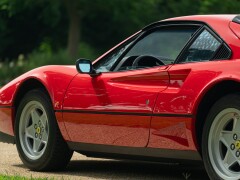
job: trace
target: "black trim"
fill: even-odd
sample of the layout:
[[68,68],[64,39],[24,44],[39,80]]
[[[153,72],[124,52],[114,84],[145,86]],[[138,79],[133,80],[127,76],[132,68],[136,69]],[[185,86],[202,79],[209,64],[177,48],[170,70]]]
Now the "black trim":
[[222,43],[219,48],[218,48],[213,56],[212,60],[223,60],[230,59],[232,55],[232,52],[230,48],[224,43]]
[[[220,46],[218,48],[209,60],[205,60],[202,62],[206,61],[210,61],[219,60],[222,58],[214,59],[214,58],[219,52],[219,51],[223,45],[224,46],[229,50],[229,54],[226,59],[224,57],[223,60],[227,60],[231,58],[232,54],[231,48],[228,45],[215,31],[215,30],[211,28],[211,27],[206,24],[204,25],[194,33],[193,37],[191,38],[181,52],[174,63],[174,64],[189,63],[195,63],[193,62],[187,62],[183,61],[184,59],[185,54],[190,47],[195,41],[204,30],[207,30],[216,40],[220,42]],[[202,61],[198,61],[196,62],[200,62]]]
[[0,106],[0,108],[14,108],[11,106]]
[[138,116],[147,116],[168,117],[184,117],[193,118],[194,116],[195,115],[189,114],[158,114],[144,113],[140,113],[124,112],[114,112],[104,111],[106,112],[100,111],[94,111],[78,110],[55,110],[55,112],[61,112],[74,113],[91,114],[102,114],[117,115],[121,115]]
[[146,26],[141,30],[146,31],[147,31],[153,28],[162,26],[163,25],[200,25],[200,26],[204,24],[206,24],[206,23],[201,21],[187,20],[162,20],[164,21],[160,21],[152,23]]
[[[186,44],[179,54],[174,62],[174,64],[185,63],[184,61],[183,63],[183,59],[185,58],[183,58],[186,53],[186,52],[197,38],[204,30],[204,25],[197,30],[195,32],[193,35]],[[188,61],[187,63],[189,63]]]
[[15,144],[15,140],[14,136],[12,136],[8,134],[1,132],[0,133],[0,142],[8,143]]
[[129,44],[129,48],[128,46],[125,50],[113,64],[110,70],[108,71],[110,72],[103,72],[105,73],[114,72],[114,70],[119,62],[119,60],[120,62],[123,56],[124,58],[124,56],[128,50],[128,49],[132,48],[133,44],[134,46],[135,41],[136,41],[141,37],[144,32],[139,32],[139,33],[132,37],[122,44],[118,45],[112,50],[108,53],[106,54],[100,59],[95,63],[93,65],[94,69],[95,69],[99,68],[95,66],[99,66],[99,64],[101,64],[103,60],[111,56],[117,51],[119,51],[122,47],[127,45],[128,44]]
[[234,17],[232,21],[233,22],[238,23],[236,24],[240,24],[240,15],[238,15]]
[[[130,49],[132,49],[133,46],[144,36],[145,32],[141,32],[135,36],[123,44],[118,47],[118,48],[122,49],[120,48],[128,44],[129,44],[129,45],[119,57],[115,62],[111,68],[109,72],[120,72],[118,71],[117,70],[118,64],[122,61],[123,57],[128,53]],[[115,49],[111,52],[116,52],[116,49]]]
[[[119,72],[119,66],[118,66],[121,61],[122,61],[125,56],[132,48],[134,46],[140,41],[147,36],[153,32],[163,28],[174,28],[184,26],[184,27],[188,27],[188,26],[192,28],[196,26],[196,31],[202,27],[202,24],[198,23],[190,24],[189,22],[183,23],[185,22],[170,22],[166,23],[161,23],[161,25],[157,26],[152,26],[146,29],[144,27],[142,34],[139,35],[133,42],[122,54],[115,63],[113,68],[109,71],[114,72]],[[172,64],[175,64],[175,62],[178,57],[174,60],[174,63]],[[166,64],[164,65],[168,65],[170,64]],[[135,70],[137,69],[132,69]],[[150,68],[152,68],[151,66]],[[131,69],[130,71],[132,71]]]
[[[186,51],[191,45],[198,36],[201,30],[202,31],[205,29],[207,29],[215,38],[221,42],[221,46],[223,45],[227,47],[227,48],[230,52],[228,58],[226,59],[230,59],[232,55],[232,51],[230,47],[228,45],[218,34],[210,25],[205,22],[196,20],[163,20],[165,21],[161,21],[155,22],[143,28],[142,30],[145,31],[151,30],[152,28],[159,27],[163,25],[185,25],[183,24],[192,25],[202,25],[202,28],[201,28],[195,32],[194,36],[193,36],[182,50],[177,58],[173,64],[185,63],[181,61]],[[232,21],[240,24],[240,15],[237,15]],[[216,59],[211,59],[208,61],[214,60]],[[188,63],[190,63],[189,61]]]
[[[121,45],[118,46],[108,53],[94,64],[93,65],[94,67],[100,63],[103,59],[112,54],[120,48],[129,43],[130,41],[131,43],[129,47],[128,47],[116,61],[108,72],[104,72],[104,73],[108,73],[119,72],[116,68],[119,63],[126,54],[136,43],[138,41],[145,36],[148,31],[150,31],[153,29],[158,28],[164,26],[174,26],[178,25],[182,26],[187,25],[196,26],[200,26],[199,30],[200,28],[201,30],[201,26],[207,28],[211,30],[210,33],[217,37],[217,38],[221,40],[222,44],[225,44],[230,51],[230,53],[229,58],[230,58],[232,54],[232,50],[231,49],[225,41],[218,35],[214,29],[212,29],[210,25],[205,22],[197,20],[165,20],[161,21],[155,22],[142,28],[141,32],[127,41]],[[176,59],[173,64],[179,64],[179,62],[182,63],[180,59],[184,56],[183,55],[189,46],[188,47],[189,43],[191,46],[192,38],[190,38],[190,39],[186,45],[182,50]],[[237,21],[236,20],[234,21],[235,18],[237,19],[239,17],[237,16],[233,19],[233,22]],[[240,20],[240,15],[239,18]]]
[[[205,26],[205,29],[215,38],[221,43],[220,45],[213,55],[209,61],[219,60],[223,60],[230,59],[232,55],[232,52],[230,48],[220,36],[211,28],[207,26]],[[225,58],[214,58],[218,56],[220,51],[224,46],[229,52],[228,51],[228,56]]]
[[70,148],[71,149],[87,156],[92,157],[112,158],[117,159],[132,159],[137,160],[154,161],[158,162],[159,161],[167,161],[171,160],[175,162],[181,161],[186,161],[192,160],[197,161],[201,161],[201,157],[199,153],[197,151],[187,150],[183,150],[161,149],[156,148],[138,147],[134,147],[114,146],[110,145],[94,144],[85,143],[73,142],[68,141],[67,143]]

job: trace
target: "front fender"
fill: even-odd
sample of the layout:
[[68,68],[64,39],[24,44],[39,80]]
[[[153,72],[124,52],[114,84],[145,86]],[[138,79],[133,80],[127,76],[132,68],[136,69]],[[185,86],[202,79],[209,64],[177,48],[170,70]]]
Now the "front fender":
[[[74,66],[44,66],[46,67],[41,67],[28,72],[22,75],[10,82],[6,85],[0,89],[0,132],[10,135],[14,135],[14,131],[15,111],[15,107],[24,95],[28,90],[36,88],[32,80],[39,82],[46,90],[48,92],[52,102],[54,110],[58,110],[62,109],[63,100],[68,86],[73,78],[77,73],[77,72]],[[61,115],[56,115],[60,129],[66,135],[64,125],[61,124]]]

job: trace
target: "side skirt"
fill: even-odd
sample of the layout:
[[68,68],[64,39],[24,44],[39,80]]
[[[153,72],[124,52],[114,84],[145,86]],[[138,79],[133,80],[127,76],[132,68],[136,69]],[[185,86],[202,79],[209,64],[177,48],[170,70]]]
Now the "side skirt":
[[183,162],[194,161],[198,162],[202,160],[200,155],[197,151],[183,150],[158,149],[156,148],[136,147],[132,147],[114,146],[108,145],[94,144],[73,142],[67,141],[68,145],[71,149],[89,157],[97,157],[115,159],[128,159],[145,161],[166,162]]
[[13,144],[15,144],[15,141],[14,136],[12,136],[2,132],[0,132],[0,142],[8,143]]

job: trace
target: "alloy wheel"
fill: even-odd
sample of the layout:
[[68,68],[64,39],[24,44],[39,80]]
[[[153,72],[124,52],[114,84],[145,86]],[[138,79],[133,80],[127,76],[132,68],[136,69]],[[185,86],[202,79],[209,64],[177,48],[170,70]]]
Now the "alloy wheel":
[[41,103],[37,101],[29,101],[25,106],[20,117],[19,130],[19,137],[21,146],[24,153],[29,159],[34,160],[39,159],[44,153],[47,146],[49,133],[48,120],[48,118],[45,110]]
[[219,113],[214,119],[210,129],[208,141],[208,145],[209,157],[214,170],[221,178],[226,179],[238,179],[240,176],[240,110],[233,108],[226,108]]

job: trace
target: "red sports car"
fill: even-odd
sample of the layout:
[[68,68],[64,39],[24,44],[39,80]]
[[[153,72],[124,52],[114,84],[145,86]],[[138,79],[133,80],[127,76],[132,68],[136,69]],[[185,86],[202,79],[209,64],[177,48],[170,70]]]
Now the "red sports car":
[[211,179],[240,179],[240,15],[199,15],[173,18],[157,22],[147,26],[113,48],[93,62],[85,59],[78,59],[76,66],[48,66],[37,68],[22,75],[0,89],[0,141],[16,143],[20,158],[28,168],[39,171],[52,170],[65,168],[71,158],[73,151],[92,157],[125,158],[131,158],[145,160],[162,161],[171,159],[177,162],[183,160],[203,161],[206,169]]

